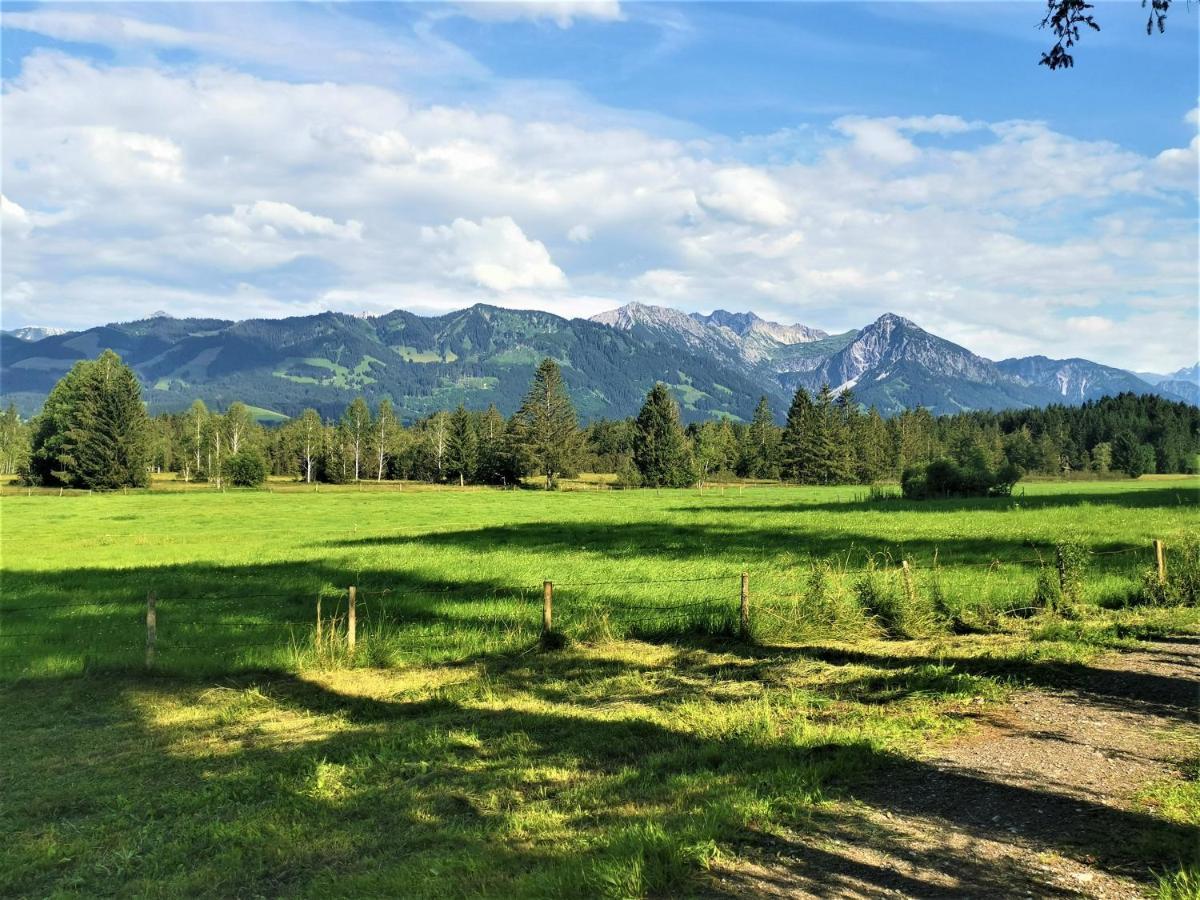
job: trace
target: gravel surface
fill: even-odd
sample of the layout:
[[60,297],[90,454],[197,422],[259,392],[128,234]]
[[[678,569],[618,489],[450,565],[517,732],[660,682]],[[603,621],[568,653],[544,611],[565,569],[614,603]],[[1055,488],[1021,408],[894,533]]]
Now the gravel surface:
[[920,760],[898,758],[869,784],[855,787],[853,800],[814,818],[810,831],[765,839],[741,850],[740,859],[713,871],[712,893],[716,896],[813,897],[1062,897],[1129,898],[1146,896],[1148,869],[1159,834],[1200,843],[1200,835],[1156,819],[1134,799],[1148,783],[1181,777],[1178,763],[1188,743],[1200,739],[1200,638],[1179,638],[1141,645],[1137,650],[1107,655],[1087,666],[1068,668],[1052,687],[1021,691],[1003,706],[978,705],[964,712],[978,723],[967,738],[934,747]]

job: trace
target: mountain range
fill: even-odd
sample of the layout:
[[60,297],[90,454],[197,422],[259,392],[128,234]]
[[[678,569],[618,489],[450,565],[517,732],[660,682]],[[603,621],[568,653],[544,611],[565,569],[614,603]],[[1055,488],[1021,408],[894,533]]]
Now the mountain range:
[[147,319],[69,332],[32,328],[0,333],[0,402],[14,402],[25,416],[37,412],[50,388],[76,360],[93,357],[106,347],[117,351],[142,379],[151,411],[180,410],[198,398],[217,409],[241,399],[266,419],[294,415],[308,405],[334,416],[358,393],[373,403],[387,396],[408,420],[461,402],[476,409],[493,402],[506,415],[518,407],[535,364],[545,355],[558,359],[581,419],[635,414],[648,388],[657,380],[670,385],[689,420],[725,415],[748,420],[759,397],[766,394],[780,419],[796,387],[852,389],[857,400],[888,415],[920,405],[936,413],[1077,403],[1122,392],[1151,393],[1196,404],[1200,397],[1197,367],[1162,376],[1132,373],[1083,359],[1054,360],[1039,356],[991,361],[889,313],[861,329],[833,335],[812,327],[767,322],[751,312],[686,313],[673,309],[633,303],[588,319],[567,319],[544,312],[505,309],[481,304],[444,315],[424,317],[400,309],[377,317],[328,313],[294,318],[235,321],[155,315]]

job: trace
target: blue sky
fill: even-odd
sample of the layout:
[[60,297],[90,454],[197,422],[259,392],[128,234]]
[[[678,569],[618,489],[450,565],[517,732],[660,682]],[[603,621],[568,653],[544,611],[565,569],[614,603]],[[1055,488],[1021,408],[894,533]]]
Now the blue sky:
[[479,301],[583,316],[633,300],[695,310],[752,309],[770,318],[842,331],[894,310],[985,355],[1081,355],[1137,369],[1174,369],[1197,359],[1197,12],[1178,2],[1164,34],[1148,37],[1138,3],[1098,4],[1102,32],[1084,36],[1074,70],[1051,73],[1036,62],[1051,40],[1038,27],[1041,3],[623,3],[589,0],[580,3],[396,4],[3,4],[3,324],[83,326],[165,310],[175,315],[276,316],[330,309],[439,311]]

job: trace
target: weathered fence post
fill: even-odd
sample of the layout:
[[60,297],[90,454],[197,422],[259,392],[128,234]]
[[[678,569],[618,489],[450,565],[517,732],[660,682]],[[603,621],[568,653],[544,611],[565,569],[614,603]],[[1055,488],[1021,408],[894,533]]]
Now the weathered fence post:
[[748,572],[741,573],[740,596],[740,631],[742,639],[749,639],[750,635],[749,600],[749,577]]
[[350,586],[348,589],[348,609],[347,632],[347,641],[348,649],[353,652],[356,645],[356,586]]
[[543,635],[547,635],[551,633],[553,629],[553,582],[549,580],[545,580],[543,586]]
[[1153,541],[1156,558],[1157,573],[1159,584],[1166,584],[1166,571],[1165,550],[1163,542],[1159,538]]
[[156,615],[156,604],[157,600],[155,592],[151,591],[147,595],[145,664],[147,669],[152,668],[155,662],[157,634]]
[[910,605],[915,605],[916,601],[916,596],[912,576],[911,568],[908,560],[902,560],[901,564],[902,574],[904,582],[906,598]]
[[315,638],[317,647],[319,651],[322,641],[322,629],[321,606],[321,595],[318,594],[316,602],[316,631]]

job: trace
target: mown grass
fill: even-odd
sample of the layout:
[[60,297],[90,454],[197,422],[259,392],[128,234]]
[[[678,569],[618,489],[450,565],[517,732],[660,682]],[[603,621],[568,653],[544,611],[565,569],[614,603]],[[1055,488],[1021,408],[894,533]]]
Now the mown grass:
[[[1037,592],[1038,573],[1054,561],[1054,544],[1069,538],[1091,551],[1083,598],[1090,605],[1120,607],[1139,590],[1156,536],[1171,545],[1200,530],[1197,481],[1033,485],[1022,499],[911,504],[852,499],[847,489],[830,488],[546,494],[538,491],[338,492],[283,494],[252,492],[3,498],[0,502],[3,590],[0,602],[0,675],[33,677],[139,664],[143,652],[146,594],[158,595],[159,666],[173,672],[225,672],[269,666],[296,669],[309,646],[319,595],[324,616],[345,615],[346,587],[358,586],[362,662],[380,664],[453,660],[525,649],[539,635],[543,579],[554,581],[556,625],[571,639],[658,637],[687,631],[728,632],[735,628],[741,571],[750,572],[753,629],[764,641],[892,632],[895,637],[934,634],[948,621],[961,628],[1002,628],[1009,611],[1028,612]],[[890,620],[885,607],[908,594],[897,563],[908,558],[921,608]]]
[[[1174,543],[1197,529],[1196,481],[1031,486],[1024,499],[916,505],[862,502],[845,488],[552,494],[496,491],[149,494],[3,498],[0,721],[6,750],[0,758],[0,895],[637,896],[702,892],[705,867],[758,837],[839,821],[857,784],[889,769],[920,767],[921,746],[971,727],[973,711],[1022,684],[1049,685],[1083,677],[1098,650],[1166,631],[1200,631],[1195,610],[1121,605],[1138,590],[1154,536]],[[1182,872],[1193,843],[1193,796],[1167,785],[1139,811],[1091,810],[1105,825],[1105,847],[1065,834],[1061,853],[1107,860],[1152,882],[1153,872]],[[1097,553],[1134,546],[1146,551],[1091,557],[1083,601],[1070,615],[1002,615],[1034,594],[1041,555],[1067,535]],[[312,642],[317,595],[326,616],[344,615],[344,586],[361,589],[358,653]],[[569,640],[561,650],[540,649],[541,581],[556,581],[556,619]],[[146,593],[157,592],[160,648],[155,674],[141,673]],[[754,642],[735,637],[740,571],[750,571]],[[1125,834],[1154,852],[1116,861]],[[894,562],[913,561],[915,605]]]

